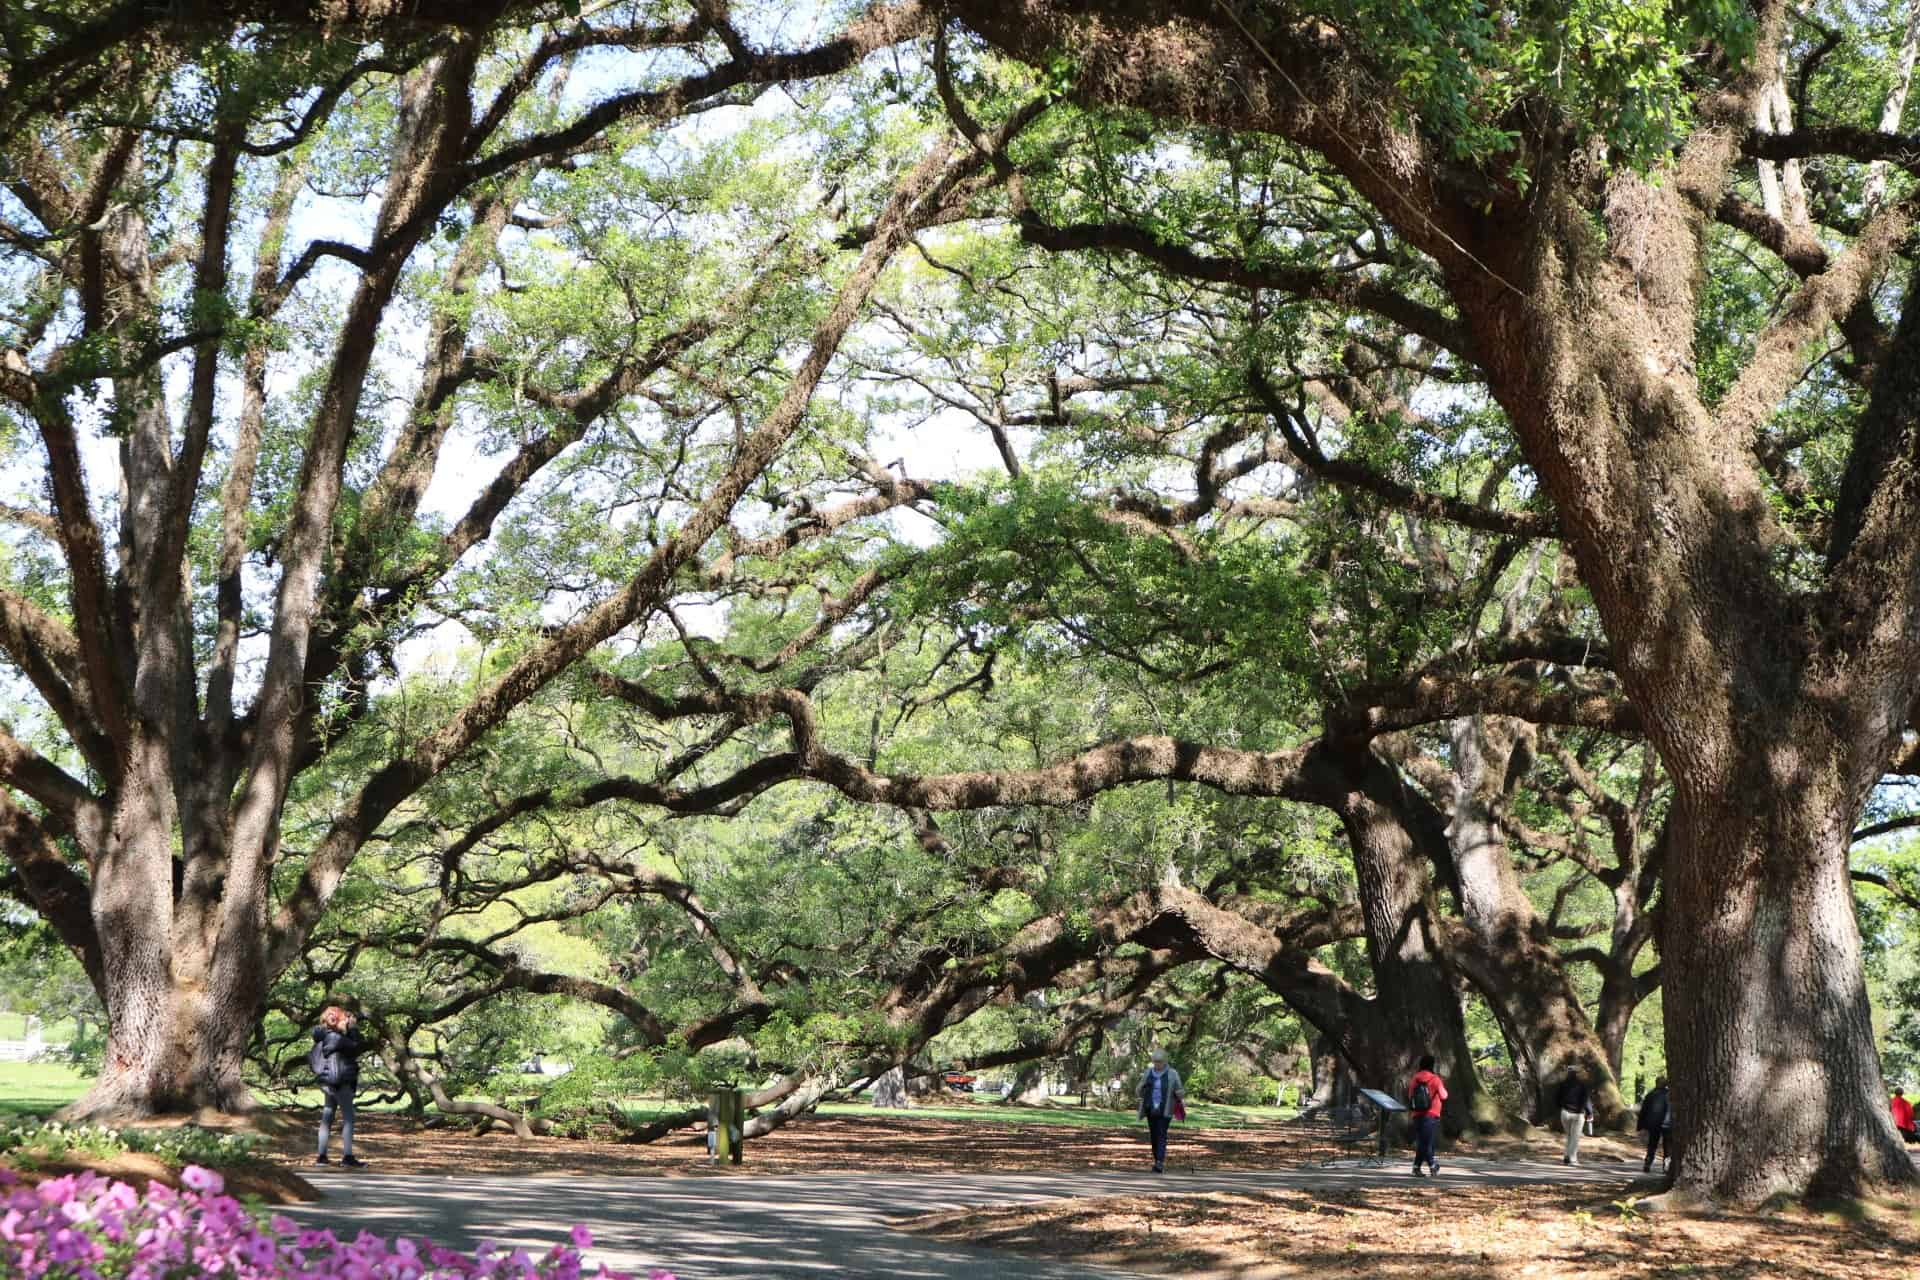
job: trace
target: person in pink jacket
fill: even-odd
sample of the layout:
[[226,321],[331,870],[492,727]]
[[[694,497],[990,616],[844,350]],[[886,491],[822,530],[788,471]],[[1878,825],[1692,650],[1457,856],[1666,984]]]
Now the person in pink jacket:
[[1415,1137],[1414,1176],[1420,1176],[1423,1162],[1432,1175],[1437,1175],[1441,1169],[1434,1156],[1443,1104],[1448,1095],[1444,1082],[1434,1071],[1435,1058],[1429,1053],[1420,1059],[1419,1068],[1409,1081],[1406,1092]]

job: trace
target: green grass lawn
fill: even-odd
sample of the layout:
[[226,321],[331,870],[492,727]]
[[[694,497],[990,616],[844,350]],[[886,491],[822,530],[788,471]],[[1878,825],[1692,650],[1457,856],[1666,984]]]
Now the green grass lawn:
[[[26,1037],[27,1015],[22,1013],[0,1010],[0,1040],[22,1039]],[[47,1042],[56,1044],[67,1042],[76,1030],[71,1020],[42,1025],[42,1038]]]
[[[818,1111],[824,1115],[858,1115],[900,1118],[922,1117],[1005,1124],[1050,1124],[1094,1128],[1127,1128],[1138,1124],[1134,1110],[1112,1110],[1054,1102],[1037,1106],[1007,1106],[991,1102],[939,1106],[938,1102],[918,1104],[908,1110],[884,1109],[857,1103],[823,1104]],[[1193,1101],[1187,1105],[1187,1124],[1206,1129],[1246,1128],[1274,1123],[1294,1116],[1294,1109],[1262,1106],[1236,1107]]]
[[65,1064],[37,1062],[0,1062],[0,1120],[45,1115],[77,1099],[85,1090],[90,1081],[76,1069]]

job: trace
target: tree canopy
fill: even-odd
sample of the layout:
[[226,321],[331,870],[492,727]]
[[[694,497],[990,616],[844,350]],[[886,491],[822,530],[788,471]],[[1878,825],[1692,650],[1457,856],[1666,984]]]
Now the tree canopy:
[[[1488,9],[1444,4],[837,4],[129,5],[100,1],[10,7],[0,97],[0,377],[8,483],[0,628],[12,708],[0,755],[6,883],[86,968],[110,1027],[90,1114],[245,1105],[327,993],[353,989],[381,1016],[396,1087],[449,1106],[472,1063],[570,1037],[615,1073],[730,1054],[759,1074],[768,1127],[848,1084],[933,1055],[984,1065],[1070,1056],[1085,1079],[1148,1034],[1232,1042],[1250,1072],[1299,1047],[1389,1086],[1425,1051],[1442,1059],[1452,1132],[1541,1115],[1560,1076],[1582,1071],[1618,1121],[1636,1010],[1657,993],[1678,1103],[1681,1191],[1740,1201],[1912,1180],[1886,1115],[1867,982],[1902,990],[1897,952],[1916,887],[1899,847],[1919,676],[1920,554],[1910,533],[1920,402],[1920,304],[1912,287],[1914,13],[1716,3]],[[1756,1153],[1751,1101],[1774,1105]]]

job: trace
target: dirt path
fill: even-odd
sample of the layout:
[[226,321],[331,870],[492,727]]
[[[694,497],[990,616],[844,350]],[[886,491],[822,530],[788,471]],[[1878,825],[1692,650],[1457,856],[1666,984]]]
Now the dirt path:
[[[1188,1196],[1270,1194],[1312,1197],[1329,1189],[1403,1196],[1412,1180],[1396,1166],[1390,1169],[1206,1170],[1155,1176],[1141,1168],[1128,1172],[831,1173],[694,1178],[542,1177],[430,1177],[357,1173],[336,1168],[316,1171],[325,1200],[287,1211],[300,1221],[342,1232],[421,1235],[464,1249],[489,1239],[538,1252],[562,1240],[575,1221],[588,1225],[596,1242],[587,1259],[644,1275],[649,1267],[669,1267],[682,1280],[798,1280],[826,1275],[864,1280],[906,1276],[924,1280],[1112,1280],[1137,1273],[1128,1258],[1107,1256],[1095,1241],[1072,1236],[1063,1247],[1027,1250],[1039,1257],[1000,1252],[1001,1239],[962,1229],[972,1209],[989,1205],[988,1215],[1069,1212],[1084,1204],[1155,1203],[1172,1215]],[[1415,1191],[1444,1195],[1469,1186],[1579,1182],[1595,1195],[1619,1194],[1627,1179],[1623,1169],[1463,1161],[1450,1166],[1439,1191],[1422,1184]],[[924,1230],[910,1233],[897,1228],[907,1218],[920,1218]]]
[[650,1145],[473,1135],[379,1114],[367,1117],[358,1146],[368,1170],[312,1169],[306,1131],[297,1126],[275,1143],[276,1159],[310,1177],[327,1196],[297,1216],[344,1230],[416,1234],[467,1247],[486,1237],[544,1249],[580,1220],[596,1231],[594,1258],[627,1270],[670,1265],[686,1280],[908,1275],[925,1280],[1103,1280],[1149,1274],[1216,1280],[1303,1280],[1332,1274],[1362,1280],[1591,1280],[1699,1274],[1730,1280],[1920,1280],[1920,1219],[1904,1209],[1847,1219],[1804,1216],[1642,1217],[1629,1207],[1658,1184],[1639,1180],[1638,1146],[1613,1136],[1587,1140],[1579,1170],[1559,1164],[1560,1135],[1545,1130],[1451,1154],[1439,1181],[1411,1179],[1398,1157],[1383,1170],[1317,1167],[1328,1146],[1288,1125],[1232,1130],[1177,1129],[1168,1177],[1151,1177],[1142,1135],[1132,1128],[956,1120],[910,1112],[896,1116],[838,1115],[808,1118],[749,1146],[745,1166],[715,1170],[698,1133]]

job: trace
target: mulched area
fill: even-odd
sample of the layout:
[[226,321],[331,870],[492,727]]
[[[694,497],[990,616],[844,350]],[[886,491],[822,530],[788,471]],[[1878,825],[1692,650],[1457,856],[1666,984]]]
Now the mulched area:
[[[897,1117],[828,1115],[801,1118],[767,1137],[747,1142],[743,1166],[718,1172],[754,1174],[834,1172],[1051,1171],[1137,1168],[1148,1160],[1143,1129],[1082,1127],[1067,1124],[966,1121],[907,1113]],[[521,1139],[500,1131],[477,1136],[465,1127],[429,1126],[407,1116],[362,1113],[356,1128],[356,1154],[380,1172],[441,1174],[709,1175],[717,1171],[707,1158],[704,1132],[696,1130],[648,1144],[552,1137]],[[1298,1165],[1317,1147],[1289,1125],[1254,1129],[1181,1129],[1174,1140],[1182,1168],[1268,1168]],[[305,1130],[278,1135],[269,1146],[270,1157],[296,1167],[312,1161],[312,1133]]]
[[[153,1182],[178,1190],[183,1186],[180,1169],[148,1154],[126,1152],[107,1156],[93,1157],[71,1154],[56,1160],[0,1162],[23,1182],[33,1184],[56,1178],[89,1172],[127,1184],[144,1193]],[[278,1205],[316,1200],[320,1193],[293,1170],[278,1163],[256,1161],[221,1168],[225,1192],[240,1199]]]
[[[960,1120],[907,1111],[896,1116],[820,1115],[803,1117],[768,1136],[747,1142],[744,1164],[727,1173],[899,1172],[1127,1170],[1148,1163],[1144,1126],[1100,1127],[1007,1118]],[[477,1135],[465,1124],[431,1124],[403,1114],[362,1112],[356,1129],[356,1153],[380,1172],[446,1174],[707,1175],[716,1172],[706,1155],[704,1130],[692,1130],[649,1144],[626,1143],[609,1136],[586,1139],[551,1137],[518,1138],[500,1129]],[[1291,1123],[1238,1129],[1205,1129],[1179,1124],[1173,1134],[1172,1159],[1182,1169],[1291,1168],[1334,1150],[1325,1139]],[[268,1156],[295,1167],[311,1162],[314,1115],[308,1111],[278,1112]],[[1476,1156],[1558,1161],[1563,1140],[1557,1131],[1537,1130],[1521,1137],[1478,1140],[1467,1149]],[[1598,1159],[1639,1159],[1637,1145],[1604,1135],[1587,1139],[1582,1151]],[[997,1117],[1008,1117],[1008,1108],[992,1107]]]
[[1388,1280],[1598,1280],[1602,1277],[1710,1276],[1724,1280],[1920,1278],[1920,1211],[1895,1206],[1865,1207],[1865,1218],[1807,1215],[1644,1215],[1592,1188],[1449,1186],[1409,1179],[1405,1187],[1094,1199],[931,1215],[903,1224],[907,1230],[1031,1255],[1104,1264],[1140,1272],[1205,1280],[1281,1280],[1326,1276]]

